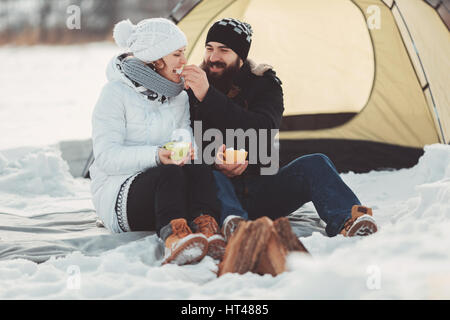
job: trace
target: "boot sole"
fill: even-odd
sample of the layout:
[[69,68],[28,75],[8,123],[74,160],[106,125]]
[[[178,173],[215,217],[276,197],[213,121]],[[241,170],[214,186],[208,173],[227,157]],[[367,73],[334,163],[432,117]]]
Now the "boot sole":
[[213,258],[213,259],[221,261],[222,260],[225,253],[226,243],[224,240],[220,239],[215,239],[208,242],[208,248],[207,255]]
[[[208,251],[208,240],[203,236],[196,236],[198,237],[193,237],[187,240],[183,243],[178,246],[170,255],[170,256],[166,258],[162,264],[174,263],[178,265],[192,264],[198,262],[204,258]],[[191,252],[179,262],[176,260],[180,258],[182,254],[187,254],[187,250],[193,251]]]
[[378,229],[374,219],[370,216],[362,216],[362,217],[358,219],[349,231],[347,236],[351,237],[354,236],[367,236],[376,232],[377,232]]

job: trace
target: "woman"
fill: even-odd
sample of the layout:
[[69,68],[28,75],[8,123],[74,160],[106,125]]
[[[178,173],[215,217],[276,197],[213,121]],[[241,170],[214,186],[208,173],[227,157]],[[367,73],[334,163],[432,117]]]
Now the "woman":
[[92,117],[94,161],[90,169],[93,202],[97,212],[107,228],[113,232],[156,230],[166,249],[163,263],[187,264],[199,261],[207,254],[219,259],[224,252],[225,242],[221,235],[216,221],[220,215],[214,179],[210,168],[205,165],[187,164],[194,154],[192,146],[187,157],[177,161],[171,159],[171,151],[159,147],[181,136],[192,140],[192,131],[190,124],[188,96],[183,89],[184,84],[179,72],[186,62],[184,52],[187,41],[182,31],[169,20],[161,18],[145,19],[134,26],[129,20],[120,21],[115,27],[113,34],[116,43],[130,51],[114,57],[107,68],[108,82],[103,88]]

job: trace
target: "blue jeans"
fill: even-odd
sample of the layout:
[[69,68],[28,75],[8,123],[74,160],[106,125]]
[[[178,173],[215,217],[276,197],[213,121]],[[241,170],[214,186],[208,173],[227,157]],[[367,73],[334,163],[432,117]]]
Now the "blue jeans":
[[228,215],[237,215],[247,219],[253,220],[263,216],[273,219],[288,215],[296,210],[306,203],[312,201],[320,217],[326,224],[326,233],[331,237],[336,235],[341,231],[346,220],[350,218],[352,206],[361,204],[357,197],[341,178],[330,159],[322,154],[312,154],[297,158],[282,168],[274,175],[250,176],[240,176],[229,179],[219,171],[213,170],[218,190],[218,197],[221,204],[221,224]]

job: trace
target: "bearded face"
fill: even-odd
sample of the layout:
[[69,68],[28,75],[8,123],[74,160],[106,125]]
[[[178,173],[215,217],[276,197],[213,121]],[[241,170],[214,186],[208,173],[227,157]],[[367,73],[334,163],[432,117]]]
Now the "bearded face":
[[236,53],[222,44],[213,42],[211,42],[206,45],[206,49],[204,59],[200,66],[206,73],[209,83],[217,89],[225,94],[229,91],[233,83],[233,78],[239,70],[242,65],[242,61]]

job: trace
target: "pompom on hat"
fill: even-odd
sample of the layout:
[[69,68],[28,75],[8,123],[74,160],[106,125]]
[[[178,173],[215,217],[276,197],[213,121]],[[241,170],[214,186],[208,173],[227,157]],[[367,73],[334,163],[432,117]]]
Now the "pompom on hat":
[[147,63],[155,61],[187,45],[187,40],[185,34],[170,20],[163,18],[153,18],[140,21],[136,26],[129,20],[122,20],[115,25],[113,32],[113,37],[116,43],[119,47],[129,49],[135,57]]

